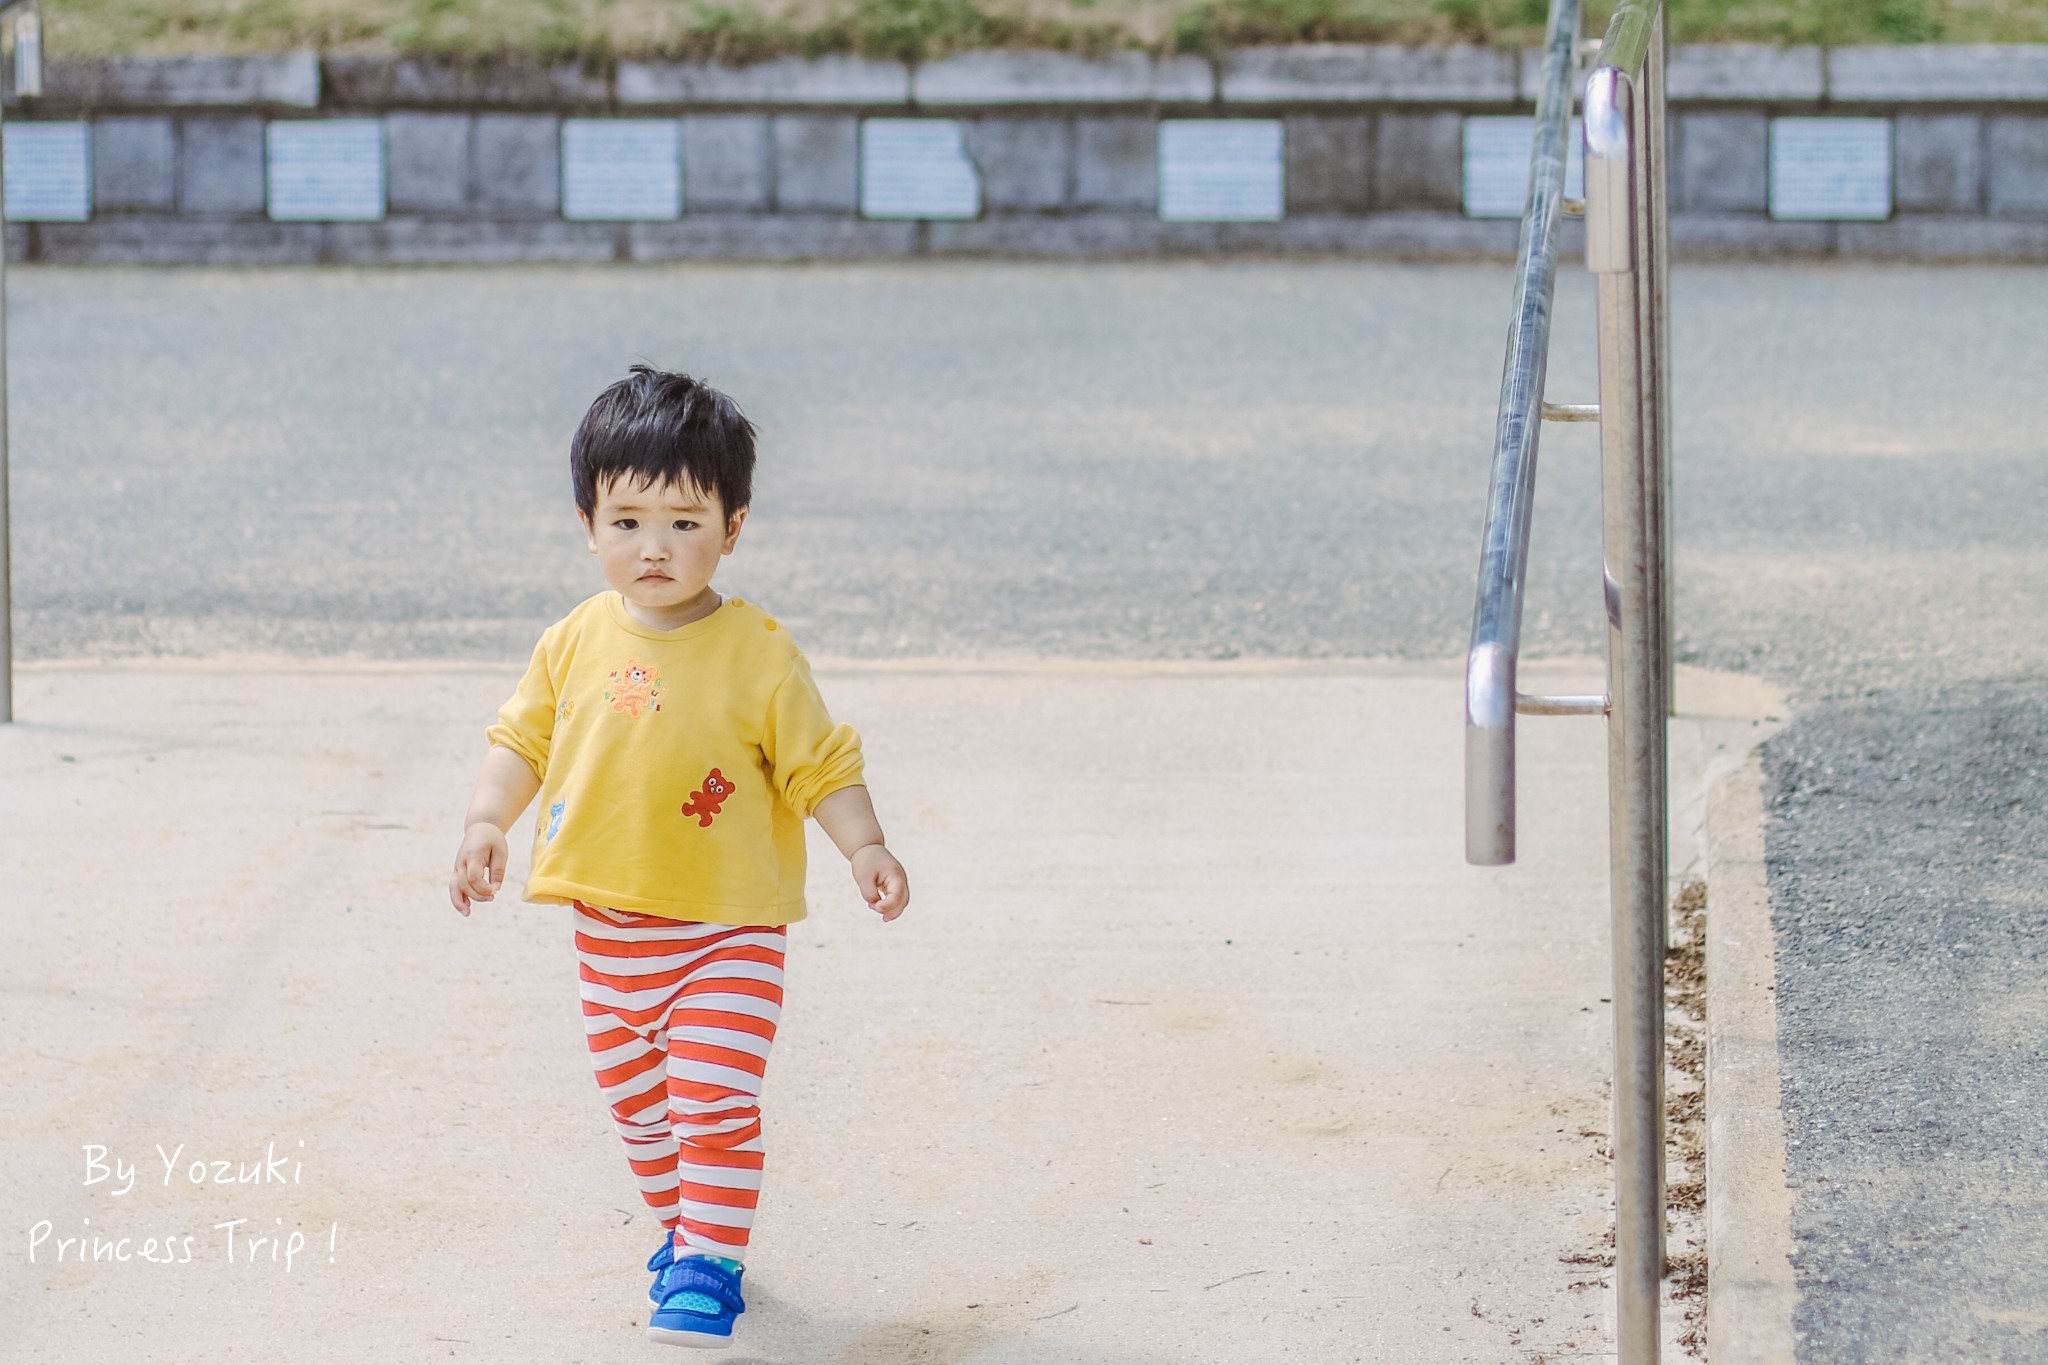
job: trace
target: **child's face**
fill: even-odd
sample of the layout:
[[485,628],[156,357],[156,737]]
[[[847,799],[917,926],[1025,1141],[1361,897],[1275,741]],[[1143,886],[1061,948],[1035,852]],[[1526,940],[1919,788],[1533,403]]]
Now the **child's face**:
[[725,523],[719,499],[684,485],[641,486],[631,478],[619,477],[598,489],[594,514],[584,520],[590,550],[598,557],[607,584],[622,594],[634,616],[656,629],[666,629],[695,620],[714,600],[709,587],[721,557],[732,552],[746,515],[744,508]]

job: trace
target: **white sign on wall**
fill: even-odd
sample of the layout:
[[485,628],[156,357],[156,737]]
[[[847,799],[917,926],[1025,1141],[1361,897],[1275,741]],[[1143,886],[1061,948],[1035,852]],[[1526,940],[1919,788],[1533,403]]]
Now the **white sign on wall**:
[[1784,117],[1771,121],[1769,145],[1769,207],[1774,219],[1879,220],[1889,217],[1892,207],[1892,145],[1890,120],[1882,118]]
[[1279,221],[1284,215],[1284,160],[1282,123],[1278,120],[1256,119],[1201,120],[1174,119],[1161,122],[1158,129],[1159,215],[1169,221]]
[[[1529,116],[1470,116],[1463,122],[1463,205],[1467,217],[1519,217],[1525,212],[1531,175],[1535,119]],[[1574,117],[1568,135],[1564,197],[1571,199],[1584,198],[1584,168],[1583,121]]]
[[90,166],[88,125],[83,122],[8,122],[0,133],[0,146],[4,146],[4,217],[14,221],[86,221],[90,216]]
[[383,123],[376,119],[275,120],[266,127],[267,198],[269,217],[282,221],[376,221],[386,216]]
[[957,120],[876,118],[863,121],[860,132],[860,198],[862,215],[869,218],[965,219],[979,215],[981,195],[979,172],[966,151],[964,125]]
[[564,218],[590,220],[673,220],[682,213],[682,178],[680,125],[676,120],[566,119],[561,134]]

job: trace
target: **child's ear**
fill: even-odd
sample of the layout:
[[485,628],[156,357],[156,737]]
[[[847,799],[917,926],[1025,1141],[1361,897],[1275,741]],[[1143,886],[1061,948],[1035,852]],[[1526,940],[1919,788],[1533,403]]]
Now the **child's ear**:
[[736,542],[747,516],[748,509],[742,508],[729,517],[727,529],[721,553],[728,555],[733,552]]
[[593,515],[584,512],[579,508],[577,512],[578,520],[585,532],[587,546],[590,552],[595,554],[598,548],[595,541],[594,522]]

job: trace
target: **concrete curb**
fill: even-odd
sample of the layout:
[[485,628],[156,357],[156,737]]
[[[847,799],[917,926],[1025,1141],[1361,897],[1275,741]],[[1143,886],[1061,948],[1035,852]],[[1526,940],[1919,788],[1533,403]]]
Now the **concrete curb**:
[[1466,103],[1511,105],[1516,101],[1519,52],[1462,45],[1419,47],[1341,43],[1312,43],[1240,48],[1224,54],[1220,61],[1219,97],[1226,104],[1291,104]]
[[1716,781],[1708,797],[1705,834],[1708,893],[1706,960],[1707,1003],[1706,1165],[1709,1274],[1706,1342],[1712,1365],[1790,1365],[1794,1360],[1793,1313],[1799,1297],[1792,1269],[1791,1192],[1786,1185],[1786,1153],[1777,1044],[1774,954],[1763,837],[1763,777],[1760,759],[1753,752],[1743,766]]
[[1154,57],[1138,52],[1113,53],[1099,58],[1085,58],[1063,52],[970,51],[919,65],[912,71],[909,102],[924,108],[1102,105],[1212,104],[1215,96],[1215,74],[1208,60],[1187,56]]
[[[649,108],[913,108],[920,106],[1146,107],[1161,104],[1345,107],[1410,106],[1508,109],[1534,100],[1535,50],[1450,45],[1413,47],[1362,43],[1305,43],[1235,48],[1215,58],[1122,51],[1091,58],[1057,50],[976,49],[920,64],[843,54],[777,57],[747,64],[626,58],[610,69],[518,58],[490,60],[297,52],[258,55],[60,59],[50,62],[45,95],[25,104],[40,117],[71,117],[203,108],[368,113],[440,107],[642,111]],[[1678,105],[1749,106],[1909,105],[1978,108],[2048,105],[2048,44],[1839,47],[1688,43],[1671,51],[1668,92]]]
[[2005,100],[2038,102],[2048,95],[2048,44],[2017,44],[2009,45],[1958,45],[1861,46],[1832,49],[1825,54],[1827,96],[1835,102],[1874,102],[1987,103]]
[[322,59],[313,50],[303,49],[294,52],[250,56],[122,57],[51,61],[41,103],[56,107],[133,108],[247,107],[310,110],[320,106],[322,91]]
[[703,107],[762,105],[778,107],[834,106],[853,107],[906,107],[911,99],[910,69],[901,62],[852,56],[832,56],[813,59],[779,58],[740,68],[717,63],[625,61],[618,66],[615,89],[620,106],[637,110],[650,106]]

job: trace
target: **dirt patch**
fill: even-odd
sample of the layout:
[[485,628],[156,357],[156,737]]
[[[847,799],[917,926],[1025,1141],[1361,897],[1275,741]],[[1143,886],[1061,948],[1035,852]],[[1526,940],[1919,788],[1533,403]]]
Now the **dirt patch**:
[[1704,1231],[1705,1190],[1704,1127],[1706,1069],[1704,924],[1708,889],[1703,881],[1691,879],[1683,883],[1673,900],[1665,965],[1666,1016],[1667,1280],[1671,1306],[1683,1315],[1679,1343],[1691,1357],[1704,1360],[1707,1271]]

